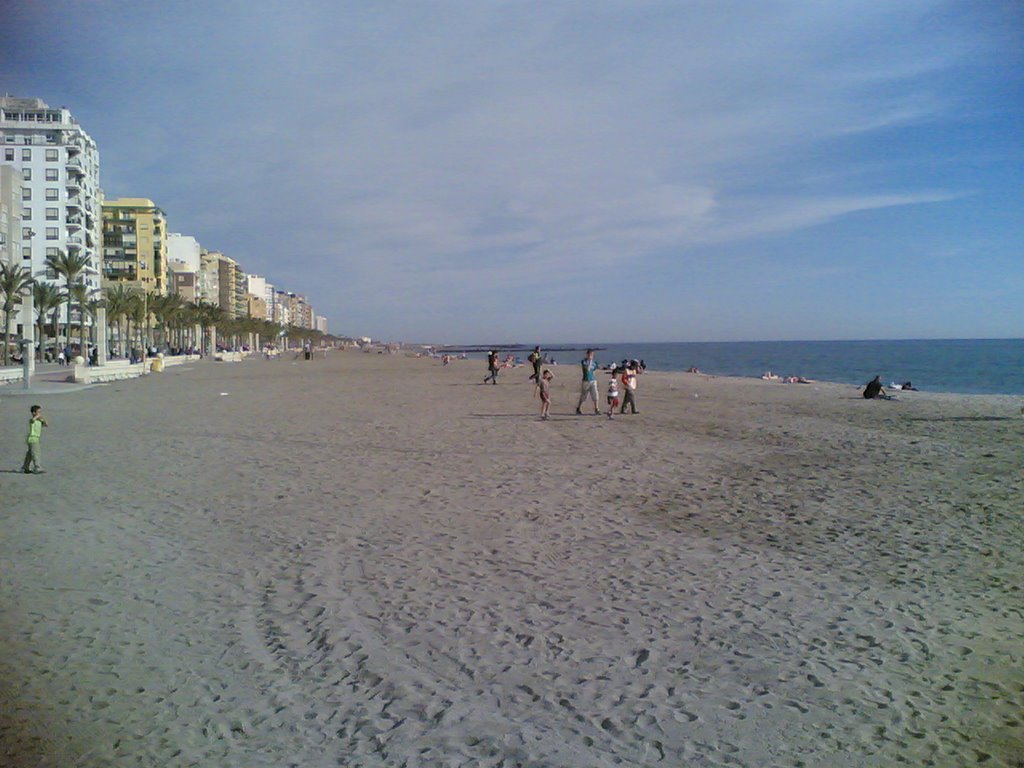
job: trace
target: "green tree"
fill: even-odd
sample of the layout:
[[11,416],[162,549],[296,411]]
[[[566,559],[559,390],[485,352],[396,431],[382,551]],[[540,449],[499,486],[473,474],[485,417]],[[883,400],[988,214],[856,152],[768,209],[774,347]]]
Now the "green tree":
[[79,313],[79,331],[80,353],[85,359],[88,354],[85,334],[86,318],[87,314],[92,315],[90,309],[91,297],[95,295],[96,290],[89,287],[83,283],[77,282],[71,286],[70,290],[71,300],[77,305]]
[[57,316],[65,298],[61,289],[52,283],[36,281],[32,287],[34,309],[36,316],[37,340],[39,344],[37,351],[37,359],[42,360],[46,340],[45,329],[46,318],[49,313],[53,314],[54,336],[56,341],[58,331],[57,327],[58,323]]
[[70,319],[72,299],[72,286],[79,281],[80,277],[86,273],[92,271],[89,256],[83,253],[68,253],[58,249],[57,255],[46,256],[46,267],[56,272],[65,282],[65,291],[67,302],[66,322],[65,326],[66,344],[70,346],[71,336],[71,323]]
[[2,359],[5,366],[9,364],[9,336],[11,317],[15,308],[21,304],[26,291],[30,290],[33,282],[30,271],[20,266],[0,262],[0,293],[3,297],[2,309],[4,318],[4,345]]
[[120,282],[103,290],[107,307],[107,316],[108,326],[117,328],[119,345],[122,353],[127,353],[129,343],[127,339],[128,329],[123,328],[122,321],[128,323],[129,314],[131,310],[133,298],[138,292]]

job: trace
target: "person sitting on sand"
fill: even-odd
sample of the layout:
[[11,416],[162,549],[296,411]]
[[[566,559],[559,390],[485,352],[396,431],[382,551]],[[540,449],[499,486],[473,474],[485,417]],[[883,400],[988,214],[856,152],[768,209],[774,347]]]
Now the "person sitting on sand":
[[868,382],[864,389],[863,396],[866,399],[894,399],[884,390],[879,376],[877,376],[869,382]]

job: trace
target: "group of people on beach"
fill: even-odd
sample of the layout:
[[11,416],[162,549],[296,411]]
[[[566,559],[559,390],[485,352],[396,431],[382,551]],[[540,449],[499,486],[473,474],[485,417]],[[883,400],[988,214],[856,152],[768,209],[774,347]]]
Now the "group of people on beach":
[[[624,360],[619,364],[613,364],[606,369],[611,375],[606,394],[607,412],[608,419],[613,418],[616,410],[623,415],[629,408],[631,414],[639,413],[636,402],[637,380],[646,367],[642,361]],[[545,363],[553,363],[552,359],[542,353],[540,346],[536,346],[527,359],[534,371],[527,379],[535,383],[535,393],[541,400],[541,420],[547,420],[550,414],[552,371],[543,367]],[[580,361],[581,371],[581,389],[575,413],[582,416],[582,407],[588,399],[592,401],[595,415],[600,413],[597,373],[601,368],[595,358],[595,349],[587,349],[585,357]],[[501,367],[497,350],[491,349],[488,355],[488,374],[482,382],[497,384],[498,373]]]

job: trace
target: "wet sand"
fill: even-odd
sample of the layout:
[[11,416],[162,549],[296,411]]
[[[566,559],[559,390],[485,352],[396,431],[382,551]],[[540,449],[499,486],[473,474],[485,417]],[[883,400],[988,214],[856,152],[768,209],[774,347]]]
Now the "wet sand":
[[551,421],[541,422],[526,367],[502,373],[499,386],[481,385],[485,364],[344,352],[324,360],[194,364],[69,395],[39,397],[51,426],[43,435],[44,476],[19,475],[29,400],[0,393],[3,470],[0,486],[0,766],[764,766],[1024,766],[1024,524],[1024,423],[1018,398],[905,393],[899,402],[865,402],[851,386],[797,385],[652,372],[641,376],[637,416],[576,416],[577,368],[556,366]]

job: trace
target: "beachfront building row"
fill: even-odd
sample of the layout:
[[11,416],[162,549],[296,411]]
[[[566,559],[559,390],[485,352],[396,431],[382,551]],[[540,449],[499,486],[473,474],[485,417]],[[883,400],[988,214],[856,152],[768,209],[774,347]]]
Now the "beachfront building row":
[[[84,286],[88,299],[100,299],[100,289],[120,284],[152,294],[178,293],[188,302],[206,301],[218,305],[229,318],[253,317],[313,329],[321,326],[304,296],[280,291],[260,276],[247,274],[239,262],[223,253],[202,248],[193,236],[169,232],[166,214],[153,200],[139,196],[104,200],[99,181],[99,153],[96,145],[65,106],[54,110],[40,99],[1,96],[0,107],[0,260],[29,270],[33,278],[66,287],[66,280],[54,263],[79,261],[81,266],[74,281]],[[24,302],[15,314],[10,330],[20,336],[33,323],[29,302]],[[80,322],[75,301],[69,311],[72,325]],[[61,307],[60,316],[67,319],[67,307]]]

